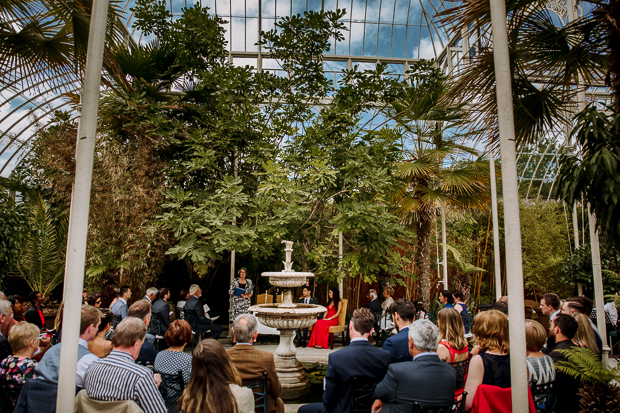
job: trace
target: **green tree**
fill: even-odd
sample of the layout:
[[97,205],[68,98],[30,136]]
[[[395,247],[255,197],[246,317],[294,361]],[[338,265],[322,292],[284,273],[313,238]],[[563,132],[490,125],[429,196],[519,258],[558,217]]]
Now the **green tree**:
[[[15,273],[15,263],[18,258],[23,241],[23,237],[28,228],[26,211],[24,205],[16,202],[8,190],[0,189],[0,283],[4,277]],[[4,186],[6,182],[5,178],[0,178],[0,186]]]

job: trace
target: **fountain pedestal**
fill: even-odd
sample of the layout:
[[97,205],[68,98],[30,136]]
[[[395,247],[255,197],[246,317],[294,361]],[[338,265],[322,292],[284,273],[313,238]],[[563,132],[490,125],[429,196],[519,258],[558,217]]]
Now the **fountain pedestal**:
[[273,285],[282,288],[284,293],[283,302],[278,304],[261,304],[250,307],[249,312],[255,312],[260,322],[270,327],[280,330],[280,341],[276,351],[275,366],[282,386],[281,399],[286,400],[298,399],[309,391],[309,381],[301,364],[296,357],[297,352],[294,346],[295,333],[297,329],[307,328],[315,324],[318,314],[326,312],[326,308],[320,305],[306,304],[297,304],[292,302],[292,289],[305,285],[309,277],[314,277],[314,273],[304,272],[295,272],[292,268],[291,254],[293,241],[283,241],[286,245],[286,253],[285,270],[281,272],[267,272],[260,274],[269,278],[269,282]]

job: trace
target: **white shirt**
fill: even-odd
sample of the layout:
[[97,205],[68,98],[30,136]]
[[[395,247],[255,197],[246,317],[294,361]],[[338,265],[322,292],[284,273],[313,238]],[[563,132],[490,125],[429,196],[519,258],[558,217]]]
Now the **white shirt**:
[[368,342],[368,338],[362,337],[355,337],[350,340],[351,344],[353,342],[360,341],[364,341]]
[[[84,388],[85,386],[84,382],[85,374],[87,370],[91,364],[100,359],[94,354],[90,353],[85,355],[80,359],[78,360],[76,372],[76,386],[80,388]],[[88,342],[80,337],[79,339],[79,345],[80,345],[88,350]]]
[[304,304],[309,304],[310,298],[311,297],[306,297],[308,298],[304,298]]
[[423,353],[418,353],[414,358],[413,356],[413,360],[415,360],[420,357],[425,356],[436,355],[436,353],[434,352],[421,352]]
[[560,314],[561,310],[557,310],[557,311],[553,313],[550,317],[551,322],[553,320]]
[[604,311],[608,313],[609,317],[613,324],[614,325],[616,325],[618,320],[618,313],[617,308],[615,304],[616,303],[612,301],[604,305]]

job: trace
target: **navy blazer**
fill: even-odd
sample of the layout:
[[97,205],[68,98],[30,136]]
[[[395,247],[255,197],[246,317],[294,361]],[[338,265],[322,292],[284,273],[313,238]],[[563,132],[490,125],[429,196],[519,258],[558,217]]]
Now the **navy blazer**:
[[211,325],[211,320],[206,317],[203,305],[200,301],[196,296],[192,295],[186,302],[184,308],[184,313],[185,319],[190,325],[195,334],[198,335],[203,334],[210,331]]
[[456,370],[450,365],[440,360],[435,352],[430,355],[423,355],[412,361],[397,363],[390,365],[386,376],[382,382],[378,384],[375,390],[375,397],[383,401],[382,413],[409,413],[413,411],[414,401],[419,401],[422,407],[433,407],[448,406],[454,403],[454,395],[456,383]]
[[154,335],[158,335],[163,336],[167,330],[170,324],[170,320],[169,315],[170,310],[167,302],[161,299],[157,299],[152,305],[152,311],[151,322],[149,326],[149,332]]
[[402,329],[395,335],[391,336],[387,338],[383,345],[383,349],[389,351],[391,355],[391,363],[397,363],[405,361],[411,361],[412,357],[409,352],[408,335],[408,326]]
[[324,409],[330,413],[351,413],[352,381],[354,376],[365,377],[378,382],[382,380],[385,375],[390,364],[390,356],[388,352],[373,346],[367,341],[354,341],[348,346],[329,355],[328,364],[325,380],[325,391],[323,397]]

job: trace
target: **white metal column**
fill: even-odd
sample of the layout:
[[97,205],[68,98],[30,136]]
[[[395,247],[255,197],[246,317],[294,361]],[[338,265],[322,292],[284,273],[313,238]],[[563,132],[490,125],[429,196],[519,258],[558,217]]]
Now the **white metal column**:
[[512,393],[512,412],[517,413],[528,413],[528,375],[526,363],[525,331],[524,310],[524,300],[519,207],[518,180],[516,164],[516,154],[511,79],[506,18],[505,2],[501,0],[490,0],[493,43],[493,55],[494,59],[500,142],[504,212],[505,243],[507,271],[507,285],[509,313],[513,315],[510,319],[510,327],[509,332]]
[[60,355],[58,389],[56,407],[57,413],[73,413],[75,395],[77,360],[81,314],[82,295],[84,276],[93,163],[96,135],[103,55],[104,51],[108,8],[108,0],[93,0],[85,72],[81,100],[81,116],[77,132],[76,173],[71,202],[64,285],[63,341]]
[[594,290],[594,303],[596,308],[597,322],[597,326],[603,347],[602,356],[602,360],[603,368],[608,369],[608,355],[610,350],[607,341],[604,306],[604,292],[603,287],[600,254],[600,250],[598,232],[596,226],[596,217],[591,213],[589,203],[588,206],[588,213],[589,225],[593,272]]
[[[339,264],[340,270],[342,270],[343,252],[343,234],[341,230],[339,233]],[[344,290],[343,281],[342,278],[339,282],[339,293],[341,298],[344,298]]]
[[441,209],[441,213],[442,235],[442,257],[443,261],[442,265],[443,269],[443,288],[447,290],[449,289],[448,283],[447,260],[446,236],[445,213],[445,209],[442,205]]
[[499,231],[498,210],[497,195],[496,180],[494,156],[492,153],[489,153],[490,171],[491,196],[492,202],[492,213],[493,233],[494,255],[495,283],[495,289],[496,301],[502,296],[501,273],[500,244]]

